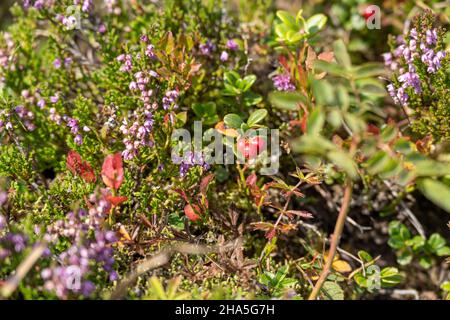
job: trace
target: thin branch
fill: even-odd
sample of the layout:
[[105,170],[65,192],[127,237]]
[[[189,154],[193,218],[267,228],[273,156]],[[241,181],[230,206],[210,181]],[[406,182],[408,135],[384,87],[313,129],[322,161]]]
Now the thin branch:
[[341,235],[342,234],[349,207],[351,199],[353,184],[351,178],[347,178],[344,194],[344,196],[337,220],[332,238],[330,247],[325,266],[322,271],[319,278],[310,295],[308,299],[311,300],[316,300],[319,293],[326,279],[330,272],[331,268],[339,243]]

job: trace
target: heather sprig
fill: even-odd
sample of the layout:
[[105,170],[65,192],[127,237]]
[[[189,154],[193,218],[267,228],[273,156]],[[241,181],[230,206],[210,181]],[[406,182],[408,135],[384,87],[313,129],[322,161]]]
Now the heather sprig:
[[387,87],[388,92],[396,104],[401,105],[408,113],[407,118],[411,112],[412,130],[421,136],[431,134],[437,142],[449,138],[449,128],[448,119],[450,115],[448,105],[450,97],[448,86],[450,81],[448,71],[450,56],[444,45],[445,31],[442,27],[436,26],[434,14],[426,12],[415,18],[411,28],[406,35],[391,39],[392,51],[383,55],[386,65],[392,72],[392,81]]

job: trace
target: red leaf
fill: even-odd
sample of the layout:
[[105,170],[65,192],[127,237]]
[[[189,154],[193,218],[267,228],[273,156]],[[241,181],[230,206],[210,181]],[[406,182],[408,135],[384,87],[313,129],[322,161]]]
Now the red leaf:
[[70,150],[67,157],[66,164],[69,170],[75,175],[77,175],[79,171],[82,164],[82,160],[80,155],[76,152],[72,150]]
[[81,156],[76,152],[72,150],[68,153],[66,164],[69,170],[75,175],[80,175],[86,182],[91,183],[95,182],[96,178],[95,174],[93,170],[88,162],[82,160]]
[[196,221],[201,218],[200,217],[197,213],[200,213],[200,209],[197,205],[193,204],[194,205],[187,204],[184,208],[185,215],[186,215],[188,219],[195,222]]
[[253,173],[246,178],[246,182],[247,186],[251,187],[252,188],[256,186],[257,178],[257,177],[256,173]]
[[107,156],[104,161],[101,174],[105,185],[112,189],[118,190],[123,182],[124,176],[122,161],[121,154],[117,152],[117,154]]
[[89,163],[85,162],[83,162],[83,164],[81,168],[81,176],[86,182],[93,183],[96,181],[96,177],[94,172]]
[[107,201],[111,203],[113,207],[116,207],[122,203],[128,200],[129,199],[125,196],[117,196],[107,195],[106,198]]
[[271,240],[276,234],[276,229],[272,229],[268,231],[267,231],[265,235],[265,237],[269,240]]
[[201,180],[200,186],[200,190],[201,194],[205,195],[206,193],[207,188],[209,184],[212,180],[214,178],[214,174],[212,173],[210,173]]

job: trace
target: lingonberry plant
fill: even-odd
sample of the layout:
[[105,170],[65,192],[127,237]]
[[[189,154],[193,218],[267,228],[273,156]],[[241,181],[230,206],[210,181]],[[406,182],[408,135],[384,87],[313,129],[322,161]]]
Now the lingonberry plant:
[[[346,1],[304,2],[301,8],[281,0],[236,1],[194,0],[142,1],[21,0],[14,4],[0,4],[0,247],[0,298],[13,299],[358,299],[434,297],[449,298],[449,230],[446,225],[450,208],[449,93],[448,9],[432,0],[429,6],[415,1]],[[382,14],[380,29],[367,28],[373,13],[366,13],[368,5],[378,5]]]

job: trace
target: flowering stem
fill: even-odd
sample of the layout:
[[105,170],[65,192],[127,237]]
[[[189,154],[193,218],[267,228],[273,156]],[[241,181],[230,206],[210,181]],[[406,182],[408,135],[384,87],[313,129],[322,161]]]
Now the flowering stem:
[[347,178],[342,205],[341,206],[331,241],[329,252],[327,256],[326,262],[318,280],[315,285],[308,299],[309,300],[316,300],[319,293],[326,279],[330,272],[331,268],[337,249],[343,229],[347,215],[351,199],[353,184],[351,178]]

